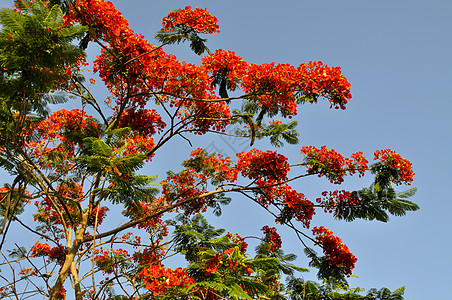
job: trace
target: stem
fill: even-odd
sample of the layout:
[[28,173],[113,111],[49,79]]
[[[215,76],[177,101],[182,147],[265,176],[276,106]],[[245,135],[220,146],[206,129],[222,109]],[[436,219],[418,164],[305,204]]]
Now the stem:
[[78,272],[76,267],[76,263],[74,260],[71,265],[71,274],[73,278],[74,281],[75,297],[76,300],[83,300],[83,296],[81,291],[80,280],[78,276]]

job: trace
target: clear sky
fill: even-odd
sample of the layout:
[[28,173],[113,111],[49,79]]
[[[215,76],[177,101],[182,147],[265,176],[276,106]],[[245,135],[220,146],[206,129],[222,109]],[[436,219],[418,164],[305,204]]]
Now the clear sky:
[[[209,38],[208,45],[211,50],[221,48],[234,51],[247,62],[260,63],[276,61],[295,65],[312,60],[320,60],[331,66],[341,66],[343,73],[351,83],[353,97],[346,110],[330,110],[327,102],[302,107],[295,119],[299,122],[301,145],[284,147],[281,151],[293,162],[300,160],[300,150],[302,145],[327,146],[347,155],[361,150],[371,159],[375,150],[391,148],[413,163],[416,175],[412,186],[418,188],[418,193],[411,199],[420,205],[421,210],[400,218],[392,217],[389,223],[367,222],[360,221],[349,223],[335,221],[318,213],[312,225],[324,225],[341,237],[358,259],[354,272],[360,278],[349,280],[352,286],[396,289],[406,285],[406,299],[450,299],[451,268],[452,228],[451,223],[452,200],[450,195],[452,166],[451,152],[452,110],[452,0],[390,0],[370,1],[362,0],[272,1],[238,0],[220,1],[158,1],[112,0],[135,31],[144,34],[152,44],[154,33],[161,28],[161,18],[172,10],[189,5],[206,8],[219,19],[221,33]],[[255,206],[244,204],[247,200],[237,198],[219,219],[211,219],[215,225],[243,235],[258,234],[258,229],[267,223],[274,227],[272,220]],[[182,141],[165,152],[167,156],[159,158],[156,170],[178,169],[178,164],[190,150]],[[214,145],[228,155],[234,155],[233,149],[241,151],[249,148],[247,144],[229,141],[215,137],[208,137],[200,141],[205,147]],[[326,180],[309,180],[295,184],[295,188],[314,199],[324,189],[331,188]],[[283,249],[299,255],[299,265],[307,265],[301,246],[292,232],[283,230]],[[197,63],[199,59],[189,53],[188,44],[165,50],[175,54],[181,59]],[[353,177],[345,182],[346,188],[357,189],[368,185],[371,179]],[[268,149],[268,143],[258,141],[254,147]],[[1,6],[10,6],[12,1],[0,0]],[[315,279],[314,271],[304,276],[309,279]],[[399,186],[403,190],[411,187]]]

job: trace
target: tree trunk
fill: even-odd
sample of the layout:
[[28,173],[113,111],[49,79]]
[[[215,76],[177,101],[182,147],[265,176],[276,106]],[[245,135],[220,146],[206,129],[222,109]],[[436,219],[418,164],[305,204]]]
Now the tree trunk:
[[74,282],[75,292],[75,299],[78,300],[83,300],[82,291],[81,293],[80,281],[76,267],[76,263],[77,262],[73,261],[71,267],[71,274],[73,278]]
[[[86,229],[88,221],[88,211],[82,214],[81,226],[76,232],[75,239],[71,248],[69,248],[65,261],[61,269],[57,280],[55,284],[50,293],[49,300],[58,300],[60,295],[61,290],[66,279],[69,271],[70,271],[73,265],[75,257],[82,243]],[[79,299],[77,295],[77,300]],[[80,294],[81,297],[81,291]]]
[[65,261],[60,270],[58,278],[54,286],[51,290],[49,298],[49,300],[58,300],[60,295],[61,290],[66,279],[69,271],[70,270],[76,254],[77,253],[80,246],[79,242],[78,241],[74,241],[74,243],[67,253]]

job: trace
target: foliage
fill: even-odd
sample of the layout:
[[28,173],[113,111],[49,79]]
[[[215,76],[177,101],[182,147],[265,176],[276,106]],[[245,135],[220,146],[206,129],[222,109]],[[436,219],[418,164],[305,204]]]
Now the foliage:
[[[364,297],[355,289],[348,289],[346,278],[351,276],[357,259],[343,241],[322,225],[309,230],[314,215],[323,211],[340,220],[352,221],[356,219],[388,221],[390,215],[401,216],[420,207],[406,199],[414,195],[415,189],[398,192],[394,186],[411,183],[414,175],[410,162],[390,149],[377,150],[374,154],[375,163],[370,164],[361,152],[354,153],[348,158],[328,147],[302,146],[300,158],[294,162],[276,151],[255,149],[239,153],[233,159],[195,147],[179,171],[168,171],[166,177],[158,183],[153,161],[180,138],[192,145],[190,135],[223,134],[233,124],[241,125],[233,136],[255,143],[255,139],[266,139],[277,148],[285,143],[298,144],[297,121],[280,122],[296,115],[302,105],[326,99],[334,109],[345,109],[351,98],[350,85],[339,67],[330,67],[321,62],[302,63],[297,67],[286,64],[267,63],[259,65],[246,62],[232,51],[207,49],[205,35],[219,33],[218,20],[205,9],[186,7],[165,17],[156,38],[160,45],[153,45],[131,29],[121,13],[107,0],[50,1],[16,0],[14,9],[0,9],[0,166],[12,175],[13,181],[0,189],[1,238],[0,251],[12,275],[1,274],[0,295],[4,298],[31,297],[66,298],[85,299],[401,299],[403,291],[371,290]],[[293,229],[303,245],[311,267],[315,267],[324,285],[296,279],[296,274],[307,270],[292,264],[297,256],[282,251],[282,238],[270,224],[263,224],[261,237],[242,237],[210,226],[202,213],[221,214],[221,207],[230,203],[233,195],[253,201],[273,216],[276,222]],[[375,177],[372,186],[354,191],[338,190],[325,191],[313,202],[292,186],[293,182],[311,176],[324,177],[339,186],[346,176],[357,174],[361,177],[369,173]],[[83,74],[88,74],[85,50],[91,44],[99,44],[101,51],[91,66],[110,92],[101,104],[90,89],[96,80],[85,81]],[[166,45],[184,43],[202,57],[200,66],[181,61],[162,50]],[[12,246],[5,242],[13,222],[33,236],[33,244],[21,239]],[[170,268],[167,262],[174,254],[186,260],[187,267]],[[81,109],[60,108],[50,111],[67,101],[80,104]],[[249,239],[260,240],[253,254],[247,250]],[[321,249],[323,255],[319,255],[307,244]],[[286,287],[280,280],[290,275]],[[34,220],[29,220],[25,211],[33,214]],[[8,247],[8,255],[3,254],[2,247]],[[346,293],[335,292],[340,285]],[[229,97],[231,91],[240,96]]]
[[386,288],[383,288],[379,290],[375,289],[371,289],[364,295],[362,295],[363,289],[359,288],[355,288],[351,289],[346,286],[342,286],[337,284],[332,285],[321,285],[315,282],[309,281],[305,281],[302,279],[296,278],[292,276],[287,279],[287,284],[288,288],[291,292],[289,298],[291,300],[359,300],[396,300],[403,299],[403,295],[406,287],[404,287],[397,289],[393,292]]

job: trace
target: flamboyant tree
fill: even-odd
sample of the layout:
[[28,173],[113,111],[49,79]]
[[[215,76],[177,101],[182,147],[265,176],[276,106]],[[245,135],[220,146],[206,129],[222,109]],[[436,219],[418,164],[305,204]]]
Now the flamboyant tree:
[[[390,149],[376,150],[371,165],[360,151],[348,157],[326,147],[301,146],[300,156],[289,159],[275,151],[252,150],[227,157],[194,147],[189,157],[181,157],[182,169],[157,183],[155,177],[139,174],[140,170],[152,168],[153,159],[164,152],[171,140],[181,138],[189,143],[192,135],[224,134],[230,124],[241,124],[234,137],[254,143],[255,139],[267,139],[276,147],[298,143],[295,121],[283,122],[294,116],[302,104],[326,100],[336,109],[345,109],[351,98],[351,88],[339,67],[330,67],[318,61],[296,65],[269,63],[259,65],[246,62],[232,51],[220,49],[210,52],[203,35],[219,33],[217,19],[204,9],[187,7],[170,13],[164,19],[154,46],[132,30],[120,12],[107,0],[50,1],[16,0],[13,9],[1,9],[0,56],[0,164],[12,177],[0,190],[0,222],[2,266],[10,268],[10,275],[0,274],[1,297],[22,298],[39,295],[53,299],[73,298],[78,299],[304,299],[307,292],[313,300],[334,293],[327,285],[335,282],[344,285],[357,260],[340,238],[324,226],[309,228],[315,213],[329,213],[338,219],[349,221],[359,218],[386,222],[389,214],[400,216],[419,207],[407,199],[415,190],[396,192],[394,186],[411,183],[414,175],[410,162]],[[290,263],[296,257],[281,250],[282,239],[271,224],[260,224],[262,235],[255,253],[248,252],[246,238],[210,226],[202,213],[221,214],[221,205],[229,204],[232,195],[253,201],[275,217],[275,222],[292,228],[305,248],[309,266],[318,268],[318,277],[327,281],[325,287],[295,279],[296,272],[305,270]],[[341,185],[345,176],[363,177],[367,172],[374,175],[372,186],[355,191],[337,190],[320,191],[317,199],[311,200],[292,186],[296,181],[311,176],[326,177],[332,184]],[[101,78],[109,93],[105,100],[99,100],[89,91],[94,80],[85,81],[88,65],[85,50],[91,43],[100,46],[100,53],[92,63],[92,70]],[[203,57],[200,66],[185,62],[164,51],[165,45],[187,42],[192,50]],[[402,292],[370,291],[368,299],[398,299]],[[174,254],[183,257],[188,264],[175,269],[165,266],[165,260]],[[12,225],[35,237],[29,242],[11,235]],[[81,103],[80,109],[59,108],[68,101]],[[291,275],[286,289],[280,282],[282,275]]]

